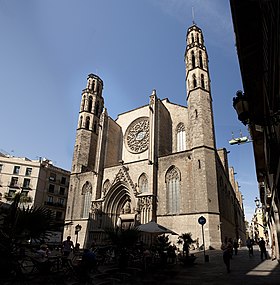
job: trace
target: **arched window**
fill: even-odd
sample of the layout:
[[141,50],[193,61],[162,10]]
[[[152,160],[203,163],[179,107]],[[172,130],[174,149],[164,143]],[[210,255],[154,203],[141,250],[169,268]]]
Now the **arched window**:
[[86,117],[85,127],[88,131],[89,130],[90,124],[90,118],[88,117]]
[[180,208],[180,173],[178,169],[173,166],[168,171],[166,175],[166,180],[167,196],[166,194],[167,200],[167,213],[172,214],[179,214]]
[[95,120],[93,128],[94,133],[97,133],[97,122]]
[[94,92],[95,83],[94,79],[93,81],[92,79],[92,83],[91,90],[93,90]]
[[79,128],[83,127],[82,126],[83,120],[83,116],[81,116],[79,122]]
[[179,123],[176,129],[177,145],[177,151],[182,151],[186,150],[186,138],[185,127],[183,123]]
[[146,174],[144,172],[139,178],[138,183],[140,192],[143,193],[147,193],[148,191],[148,179]]
[[91,112],[92,110],[92,97],[90,96],[88,100],[88,112]]
[[196,76],[197,75],[193,74],[193,88],[196,88],[197,87],[197,83]]
[[97,115],[98,117],[99,107],[99,102],[97,102],[95,106],[95,115]]
[[202,53],[203,52],[199,51],[199,65],[202,69],[203,67],[203,62],[202,57]]
[[85,97],[84,95],[82,100],[81,107],[81,111],[84,111],[85,101]]
[[92,186],[90,182],[86,181],[82,188],[83,201],[82,214],[82,218],[88,218],[90,209],[91,207],[92,188]]
[[204,75],[202,73],[201,76],[201,87],[205,89]]
[[98,95],[99,93],[99,84],[97,82],[97,86],[96,91]]
[[196,40],[198,44],[199,42],[199,34],[197,32],[196,36]]
[[194,51],[191,52],[192,68],[195,68],[195,58]]
[[192,43],[194,43],[194,37],[192,33],[191,36]]
[[103,194],[105,195],[108,191],[111,185],[110,186],[110,182],[108,179],[104,182],[103,187]]

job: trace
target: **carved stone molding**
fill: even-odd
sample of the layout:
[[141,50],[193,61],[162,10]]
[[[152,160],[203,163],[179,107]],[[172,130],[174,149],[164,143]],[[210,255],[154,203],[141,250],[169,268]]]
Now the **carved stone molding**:
[[150,196],[144,196],[139,198],[139,204],[138,202],[139,209],[140,211],[145,208],[145,209],[150,208],[152,208],[153,204],[153,202],[154,196],[152,195],[148,195]]
[[91,207],[92,213],[97,214],[101,214],[102,212],[102,202],[104,201],[92,201],[92,203]]
[[129,169],[127,167],[123,166],[122,167],[117,174],[112,184],[113,185],[119,182],[126,182],[132,188],[134,195],[138,195],[137,194],[136,184],[134,183],[133,182],[130,176],[128,171]]

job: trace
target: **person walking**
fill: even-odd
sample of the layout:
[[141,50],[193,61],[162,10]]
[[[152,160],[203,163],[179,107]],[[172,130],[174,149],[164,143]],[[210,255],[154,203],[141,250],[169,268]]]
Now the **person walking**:
[[261,253],[261,259],[263,262],[263,258],[264,256],[266,260],[267,258],[266,246],[263,236],[259,242],[259,246]]
[[71,237],[69,236],[67,236],[67,238],[64,242],[63,240],[62,247],[63,256],[68,257],[70,254],[72,249],[73,251],[74,249],[74,245],[72,241],[71,242]]
[[235,240],[234,238],[233,245],[235,255],[237,255],[239,244],[238,246],[238,242],[236,238]]
[[63,252],[62,260],[62,264],[64,267],[67,263],[67,259],[68,259],[70,254],[73,249],[74,251],[74,245],[72,241],[71,242],[71,237],[69,236],[67,236],[67,239],[63,241],[62,246],[62,254]]
[[230,273],[230,266],[231,252],[232,248],[230,244],[231,243],[223,243],[221,247],[221,248],[223,251],[223,260],[226,266],[227,272]]
[[251,239],[249,237],[246,241],[246,245],[249,251],[249,256],[253,256],[253,243]]

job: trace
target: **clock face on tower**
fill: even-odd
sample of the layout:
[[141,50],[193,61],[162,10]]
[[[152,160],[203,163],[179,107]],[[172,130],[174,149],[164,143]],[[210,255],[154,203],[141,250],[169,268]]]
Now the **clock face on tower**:
[[125,134],[125,138],[126,146],[129,151],[133,153],[139,153],[143,152],[148,149],[149,141],[149,119],[146,117],[141,117],[132,122],[127,129]]

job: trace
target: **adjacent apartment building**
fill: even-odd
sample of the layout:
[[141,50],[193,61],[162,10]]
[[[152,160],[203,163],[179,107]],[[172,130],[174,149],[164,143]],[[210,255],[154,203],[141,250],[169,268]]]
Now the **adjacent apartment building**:
[[[35,207],[43,206],[53,211],[57,222],[64,222],[69,184],[70,172],[61,168],[54,166],[50,160],[41,158],[37,160],[32,160],[25,157],[16,157],[4,154],[0,152],[0,201],[6,203],[12,203],[14,197],[16,193],[21,193],[21,198],[20,203],[24,206],[37,206]],[[61,233],[55,232],[51,240],[53,242],[61,242]]]

